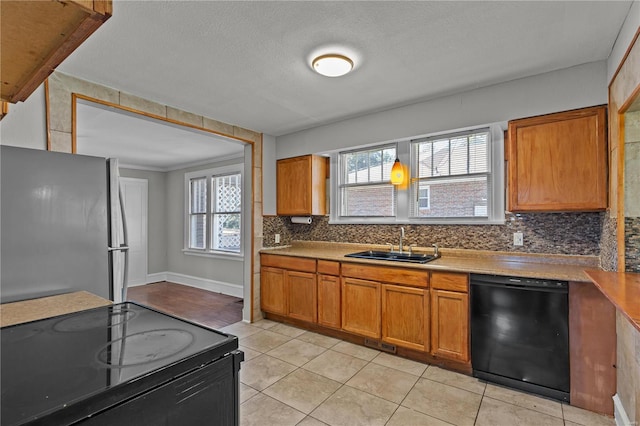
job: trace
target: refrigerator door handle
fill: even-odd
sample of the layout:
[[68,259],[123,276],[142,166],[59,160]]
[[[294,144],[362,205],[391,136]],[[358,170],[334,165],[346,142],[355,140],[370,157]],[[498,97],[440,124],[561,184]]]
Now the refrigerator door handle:
[[128,286],[129,253],[128,234],[127,221],[125,211],[124,199],[121,186],[118,180],[118,185],[119,205],[121,212],[123,236],[123,243],[119,249],[124,253],[123,281],[122,290],[122,300],[123,302],[127,300],[126,298]]
[[116,247],[108,247],[108,251],[110,252],[117,251],[122,251],[124,252],[129,250],[129,248],[130,247],[122,245],[124,246]]

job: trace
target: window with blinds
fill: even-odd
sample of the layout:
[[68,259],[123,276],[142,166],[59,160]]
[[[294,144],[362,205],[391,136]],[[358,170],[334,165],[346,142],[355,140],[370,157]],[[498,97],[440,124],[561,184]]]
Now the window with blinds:
[[411,198],[410,217],[423,218],[488,217],[488,205],[490,174],[490,132],[487,128],[468,132],[432,137],[411,141],[411,183],[410,190]]
[[339,154],[340,172],[339,192],[340,198],[340,217],[391,217],[396,215],[395,188],[390,184],[390,174],[396,155],[396,145],[389,145],[372,149],[344,152]]

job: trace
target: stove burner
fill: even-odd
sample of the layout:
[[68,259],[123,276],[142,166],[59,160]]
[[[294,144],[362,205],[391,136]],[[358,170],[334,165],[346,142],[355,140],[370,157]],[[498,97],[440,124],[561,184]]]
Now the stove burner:
[[7,328],[3,329],[2,336],[2,344],[14,344],[23,340],[31,338],[31,337],[42,333],[43,329],[39,327],[31,326],[33,328],[27,328],[26,324],[21,328]]
[[172,356],[182,351],[191,345],[194,340],[194,335],[186,330],[170,329],[159,329],[129,335],[111,342],[106,345],[103,349],[99,351],[97,357],[98,361],[112,368],[117,368],[145,364],[155,362]]
[[56,331],[61,332],[79,332],[99,328],[110,328],[122,324],[138,315],[135,311],[125,308],[116,307],[107,311],[102,310],[82,312],[61,320],[55,323],[52,328]]

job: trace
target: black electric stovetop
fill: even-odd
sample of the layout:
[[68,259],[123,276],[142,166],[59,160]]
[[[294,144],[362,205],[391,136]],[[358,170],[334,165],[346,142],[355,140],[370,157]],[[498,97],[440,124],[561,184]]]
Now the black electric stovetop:
[[1,401],[2,425],[22,424],[60,410],[79,419],[103,410],[221,357],[238,348],[236,337],[209,329],[133,303],[128,302],[7,327],[1,329]]

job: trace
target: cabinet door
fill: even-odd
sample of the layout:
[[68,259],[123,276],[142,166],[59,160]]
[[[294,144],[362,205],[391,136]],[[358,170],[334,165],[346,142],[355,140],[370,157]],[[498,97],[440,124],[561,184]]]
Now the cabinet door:
[[341,328],[341,287],[339,277],[330,275],[318,274],[318,323],[324,326],[335,328]]
[[261,309],[264,311],[284,315],[287,313],[287,308],[286,304],[287,300],[286,296],[285,277],[285,270],[277,268],[267,267],[261,267]]
[[508,209],[512,211],[557,211],[604,210],[607,206],[607,158],[606,135],[606,107],[596,107],[517,120],[509,121]]
[[326,215],[326,159],[318,156],[306,155],[303,156],[279,160],[277,162],[277,215]]
[[441,290],[432,289],[431,294],[431,354],[439,357],[468,362],[469,360],[469,336],[468,329],[469,319],[468,294]]
[[288,310],[287,315],[292,318],[310,322],[316,322],[317,297],[316,282],[316,273],[292,271],[286,271],[286,279],[288,294]]
[[382,284],[382,340],[389,343],[421,351],[429,351],[429,294],[428,290],[392,285]]
[[380,322],[381,318],[380,301],[380,283],[352,278],[342,277],[342,329],[351,332],[367,337],[380,338]]

